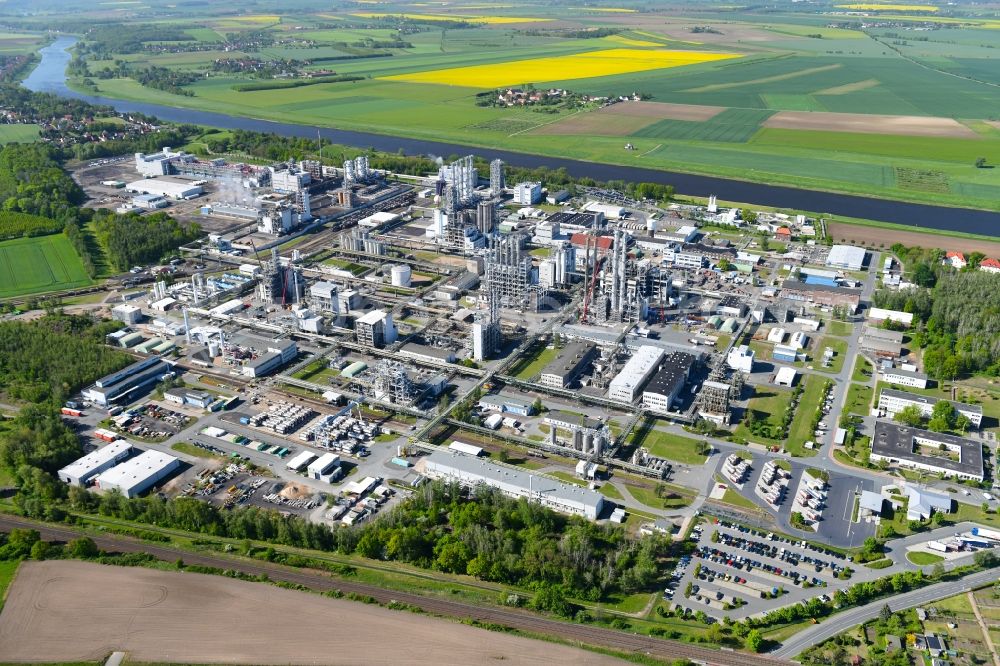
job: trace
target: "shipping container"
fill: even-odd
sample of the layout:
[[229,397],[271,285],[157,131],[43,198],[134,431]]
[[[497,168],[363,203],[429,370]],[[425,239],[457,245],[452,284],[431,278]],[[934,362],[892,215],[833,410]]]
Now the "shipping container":
[[61,413],[68,416],[79,417],[83,415],[83,411],[66,407],[61,408]]

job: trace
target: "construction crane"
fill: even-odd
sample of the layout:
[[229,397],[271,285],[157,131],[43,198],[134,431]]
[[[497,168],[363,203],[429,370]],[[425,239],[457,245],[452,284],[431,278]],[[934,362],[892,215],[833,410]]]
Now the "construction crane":
[[249,239],[251,247],[258,262],[258,266],[263,270],[263,263],[255,246],[253,239]]

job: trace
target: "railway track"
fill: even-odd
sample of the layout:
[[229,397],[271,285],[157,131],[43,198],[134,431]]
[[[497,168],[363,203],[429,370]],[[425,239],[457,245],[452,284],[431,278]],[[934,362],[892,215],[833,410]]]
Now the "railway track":
[[[399,591],[386,590],[375,586],[334,578],[326,573],[307,569],[297,569],[272,563],[252,561],[205,553],[197,553],[166,545],[147,543],[124,537],[107,535],[97,536],[90,535],[101,549],[114,552],[144,552],[167,562],[183,559],[184,563],[235,570],[252,575],[267,575],[271,580],[303,585],[315,591],[339,590],[343,592],[370,596],[382,603],[393,601],[412,604],[431,614],[497,624],[533,634],[552,636],[567,641],[629,653],[640,654],[667,660],[686,659],[712,666],[773,666],[786,665],[792,662],[761,655],[716,650],[593,626],[568,623],[517,610],[489,606],[485,607]],[[0,531],[8,531],[14,528],[28,528],[37,530],[45,540],[67,541],[80,536],[85,532],[5,515],[0,517]]]

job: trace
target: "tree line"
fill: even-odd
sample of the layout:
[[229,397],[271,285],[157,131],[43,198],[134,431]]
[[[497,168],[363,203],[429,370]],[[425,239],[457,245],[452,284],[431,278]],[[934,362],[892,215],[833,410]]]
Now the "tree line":
[[201,226],[195,223],[183,224],[163,212],[149,215],[139,215],[135,213],[121,214],[102,209],[94,213],[93,228],[98,240],[104,249],[111,264],[121,272],[133,266],[157,262],[180,246],[195,240],[202,235]]

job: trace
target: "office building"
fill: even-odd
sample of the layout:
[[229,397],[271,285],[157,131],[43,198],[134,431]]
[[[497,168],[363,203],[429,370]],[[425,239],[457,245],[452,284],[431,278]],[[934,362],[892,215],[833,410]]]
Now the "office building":
[[688,381],[692,369],[697,361],[694,355],[684,352],[672,352],[664,357],[659,371],[653,377],[645,388],[642,394],[643,407],[650,410],[665,413],[670,411],[675,401]]
[[[891,389],[883,388],[880,394],[877,408],[879,415],[888,418],[894,418],[897,413],[908,407],[913,406],[917,407],[925,417],[930,417],[933,411],[934,405],[941,399],[934,397],[917,394]],[[949,401],[957,412],[967,418],[972,426],[977,429],[981,427],[983,412],[981,406]]]
[[884,461],[896,466],[944,476],[981,482],[984,477],[982,442],[952,435],[919,429],[880,419],[876,422],[871,444],[870,459],[874,462]]
[[928,377],[926,374],[893,367],[880,369],[879,374],[880,380],[890,384],[915,388],[923,389],[927,388],[928,382]]
[[541,183],[537,182],[524,182],[516,184],[513,190],[513,202],[520,205],[533,205],[537,203],[541,200]]

